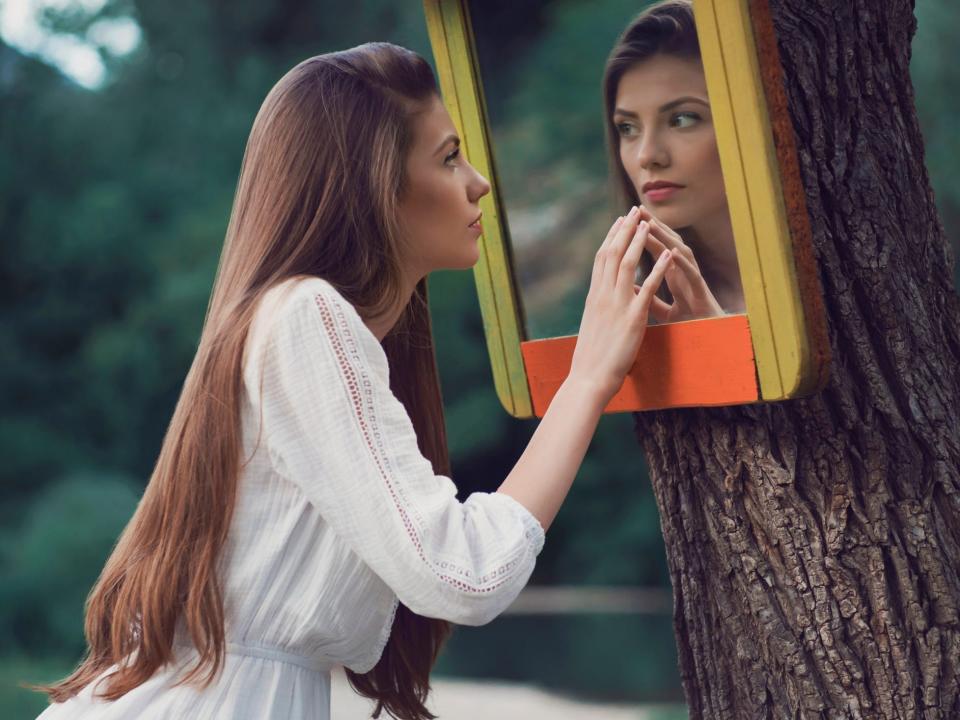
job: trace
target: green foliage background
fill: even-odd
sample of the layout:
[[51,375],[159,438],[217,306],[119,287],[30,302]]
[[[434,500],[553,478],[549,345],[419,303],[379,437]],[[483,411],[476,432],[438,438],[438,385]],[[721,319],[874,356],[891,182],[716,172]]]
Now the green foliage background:
[[[45,13],[48,31],[83,35],[97,17],[131,15],[144,33],[139,49],[123,59],[104,54],[110,77],[100,90],[83,90],[50,66],[0,42],[0,386],[3,398],[0,435],[0,717],[31,718],[45,705],[44,697],[15,688],[16,681],[49,681],[63,675],[83,653],[82,602],[143,490],[195,347],[229,213],[246,136],[263,96],[284,71],[307,56],[372,40],[390,40],[430,55],[422,13],[418,2],[315,0],[165,3],[158,0],[112,0],[92,16],[76,8]],[[680,698],[669,617],[586,616],[574,618],[501,618],[485,628],[459,631],[441,661],[440,672],[534,682],[593,697],[641,700]],[[604,417],[580,475],[540,557],[534,583],[668,586],[657,513],[629,415]],[[532,162],[562,152],[574,167],[603,168],[597,128],[569,125],[537,108],[565,106],[597,94],[595,70],[576,61],[595,52],[602,24],[631,15],[637,3],[515,2],[489,0],[483,7],[502,32],[496,70],[522,88],[526,70],[558,57],[553,83],[539,82],[502,107],[490,100],[514,151],[529,153]],[[462,492],[495,489],[521,452],[535,425],[507,417],[494,394],[471,274],[440,273],[431,278],[432,302],[455,477]],[[960,228],[957,115],[960,68],[943,60],[960,42],[957,12],[944,0],[918,1],[920,29],[913,64],[918,106],[927,141],[928,164],[945,227],[954,241]]]

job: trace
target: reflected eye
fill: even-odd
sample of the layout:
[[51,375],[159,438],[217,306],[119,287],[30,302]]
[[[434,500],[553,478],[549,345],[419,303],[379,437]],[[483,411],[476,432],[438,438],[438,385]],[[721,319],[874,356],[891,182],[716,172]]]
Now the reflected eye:
[[444,164],[450,165],[454,163],[454,161],[458,159],[460,155],[460,149],[461,148],[457,147],[444,158]]
[[699,123],[702,119],[700,115],[692,111],[678,112],[670,117],[670,126],[675,128],[684,129],[691,127]]
[[615,127],[618,133],[622,137],[635,137],[639,132],[637,126],[632,123],[626,122],[615,123]]

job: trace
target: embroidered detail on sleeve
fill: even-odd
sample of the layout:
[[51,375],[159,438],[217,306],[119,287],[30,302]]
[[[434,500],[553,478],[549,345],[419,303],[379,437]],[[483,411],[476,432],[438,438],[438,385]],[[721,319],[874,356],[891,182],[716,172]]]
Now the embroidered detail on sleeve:
[[[522,558],[523,553],[519,553],[514,558],[472,582],[467,582],[459,578],[470,578],[473,574],[469,570],[445,561],[435,562],[427,557],[419,534],[400,498],[397,487],[386,470],[388,462],[383,440],[374,410],[374,396],[372,384],[369,377],[361,376],[355,368],[362,364],[360,352],[343,311],[336,303],[318,293],[315,300],[332,346],[341,373],[349,394],[364,441],[419,557],[441,580],[462,591],[474,593],[489,593],[509,581],[510,572]],[[461,577],[455,577],[440,570],[451,572]]]

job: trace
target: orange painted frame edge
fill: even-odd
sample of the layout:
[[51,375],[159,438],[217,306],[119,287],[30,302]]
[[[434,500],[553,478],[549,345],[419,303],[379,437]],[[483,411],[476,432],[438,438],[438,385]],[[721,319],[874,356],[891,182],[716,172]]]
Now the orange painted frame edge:
[[[722,317],[651,326],[647,328],[640,353],[621,387],[605,409],[605,413],[660,409],[670,407],[717,406],[759,402],[759,388],[747,315],[732,315]],[[541,418],[570,370],[576,335],[521,342],[521,348],[527,372],[534,413]]]

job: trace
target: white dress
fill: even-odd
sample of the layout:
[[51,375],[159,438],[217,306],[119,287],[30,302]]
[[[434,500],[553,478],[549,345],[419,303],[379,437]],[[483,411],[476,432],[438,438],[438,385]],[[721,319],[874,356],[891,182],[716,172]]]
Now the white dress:
[[92,699],[92,684],[66,703],[52,704],[40,717],[44,720],[141,719],[326,720],[330,713],[330,669],[339,664],[363,674],[375,665],[387,641],[398,599],[419,614],[467,625],[485,624],[505,609],[527,582],[544,540],[543,528],[525,507],[503,493],[475,493],[460,504],[452,480],[435,474],[419,450],[410,419],[390,389],[387,360],[380,344],[350,304],[324,279],[290,280],[266,294],[257,312],[246,347],[242,422],[246,464],[239,481],[236,507],[222,561],[228,650],[223,671],[209,687],[173,686],[185,666],[197,657],[181,627],[178,631],[176,661],[115,702]]

